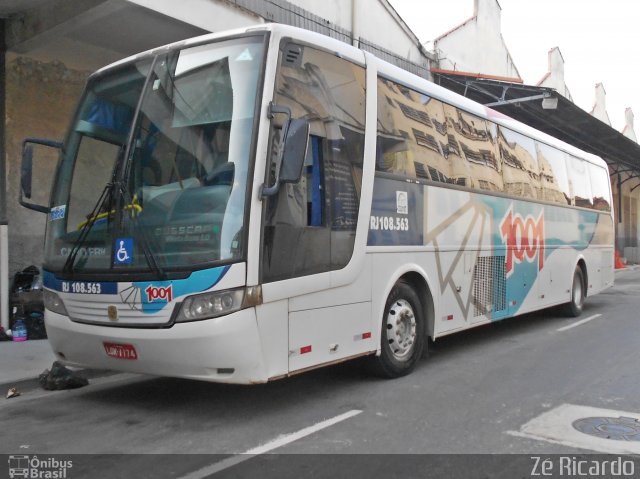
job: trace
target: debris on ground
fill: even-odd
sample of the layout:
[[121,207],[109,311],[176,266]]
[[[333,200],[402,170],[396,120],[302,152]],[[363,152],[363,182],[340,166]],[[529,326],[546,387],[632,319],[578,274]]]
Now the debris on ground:
[[46,390],[56,390],[73,389],[85,386],[89,384],[88,380],[84,377],[66,367],[57,361],[55,361],[50,370],[46,370],[40,374],[39,379],[41,387]]
[[11,387],[7,392],[6,398],[9,399],[15,397],[20,396],[20,392],[14,387]]

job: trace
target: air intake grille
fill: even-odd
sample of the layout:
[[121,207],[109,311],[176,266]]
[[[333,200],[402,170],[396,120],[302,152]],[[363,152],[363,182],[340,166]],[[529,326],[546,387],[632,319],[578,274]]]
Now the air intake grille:
[[488,315],[490,313],[496,311],[502,311],[506,309],[506,289],[505,256],[487,256],[485,257],[478,257],[474,270],[473,277],[473,294],[474,316]]
[[283,57],[284,63],[293,68],[300,68],[301,66],[302,56],[303,50],[301,46],[293,44],[288,44],[284,50]]

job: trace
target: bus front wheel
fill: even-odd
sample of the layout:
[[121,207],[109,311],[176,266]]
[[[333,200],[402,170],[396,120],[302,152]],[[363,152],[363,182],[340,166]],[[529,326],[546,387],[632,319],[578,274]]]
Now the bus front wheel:
[[580,266],[576,266],[574,273],[571,291],[571,298],[569,302],[564,305],[564,312],[571,317],[578,317],[582,312],[586,293],[584,277],[584,274]]
[[399,281],[392,289],[386,302],[382,323],[381,338],[381,354],[371,358],[373,370],[377,375],[387,378],[394,378],[404,376],[412,371],[421,357],[425,346],[425,325],[423,309],[419,298],[414,289],[407,282]]

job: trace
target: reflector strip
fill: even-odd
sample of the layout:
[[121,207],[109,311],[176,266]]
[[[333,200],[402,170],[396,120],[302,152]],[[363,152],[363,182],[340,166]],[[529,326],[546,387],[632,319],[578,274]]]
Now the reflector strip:
[[300,348],[300,354],[304,354],[309,353],[312,351],[312,346],[310,345],[303,347]]
[[371,332],[366,332],[362,334],[362,339],[367,339],[371,338],[372,334]]

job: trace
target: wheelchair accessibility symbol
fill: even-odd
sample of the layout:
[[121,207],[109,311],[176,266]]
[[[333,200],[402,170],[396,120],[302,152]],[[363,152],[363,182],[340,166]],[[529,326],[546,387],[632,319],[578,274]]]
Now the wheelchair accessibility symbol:
[[114,264],[119,265],[132,264],[133,260],[132,256],[133,252],[133,238],[118,238],[115,242]]

